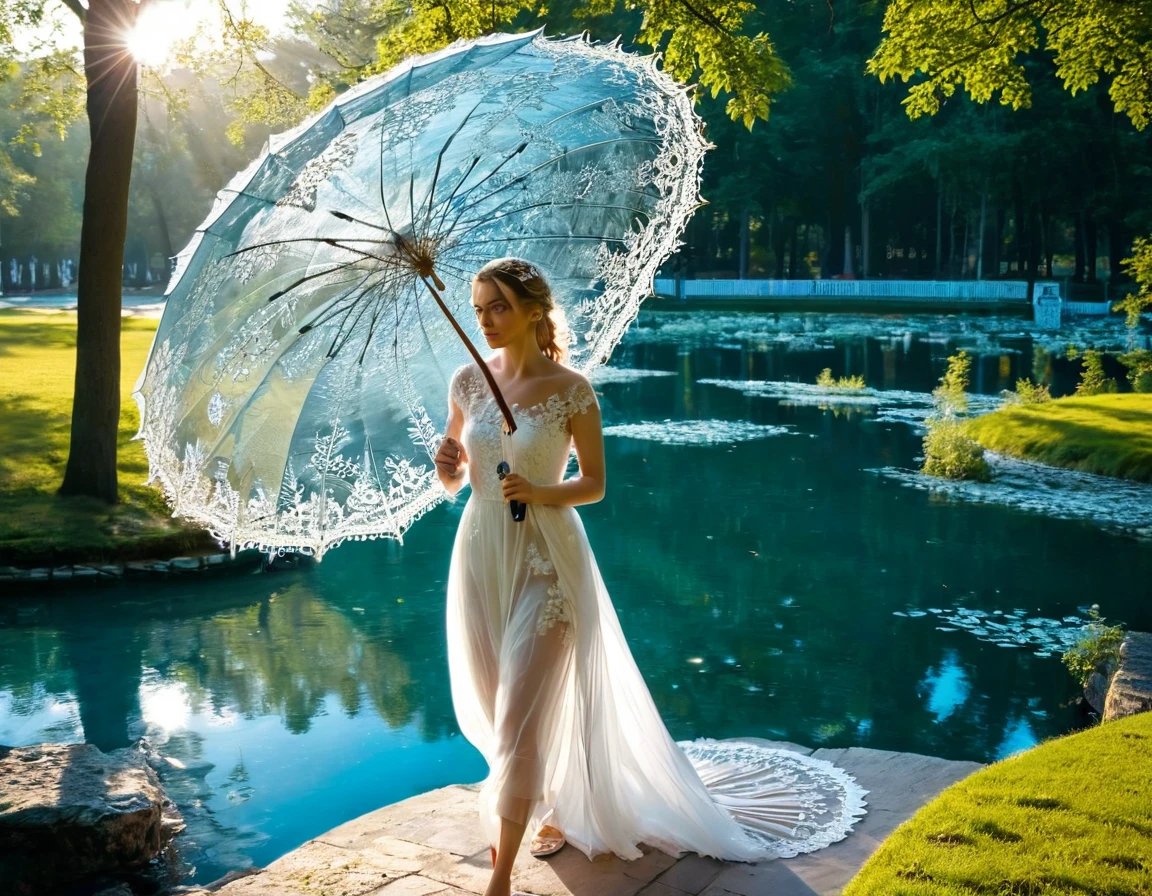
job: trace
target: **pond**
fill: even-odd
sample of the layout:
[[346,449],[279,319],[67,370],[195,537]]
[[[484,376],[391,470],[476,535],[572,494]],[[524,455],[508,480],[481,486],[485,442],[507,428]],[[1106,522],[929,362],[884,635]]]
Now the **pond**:
[[[1075,388],[1076,369],[1061,356],[1070,335],[1034,338],[1020,319],[644,312],[595,381],[603,410],[609,481],[604,501],[578,508],[636,658],[674,738],[756,736],[827,747],[860,746],[990,762],[1090,723],[1059,654],[1079,636],[1093,602],[1110,622],[1149,631],[1152,541],[1132,535],[1132,521],[1057,518],[1037,506],[977,500],[908,485],[918,462],[925,399],[957,346],[974,352],[973,387],[987,407],[1021,375],[1044,378],[1058,395]],[[346,543],[313,567],[202,580],[179,580],[12,599],[0,604],[0,744],[88,741],[112,750],[145,733],[172,766],[165,783],[189,822],[181,842],[189,882],[206,883],[235,868],[265,864],[334,826],[375,808],[448,783],[480,781],[486,766],[456,728],[447,677],[443,598],[449,551],[467,491],[421,518],[400,545],[389,541]],[[882,399],[837,404],[806,389],[825,366],[836,376],[861,373]],[[1116,325],[1100,322],[1072,339],[1120,339]]]

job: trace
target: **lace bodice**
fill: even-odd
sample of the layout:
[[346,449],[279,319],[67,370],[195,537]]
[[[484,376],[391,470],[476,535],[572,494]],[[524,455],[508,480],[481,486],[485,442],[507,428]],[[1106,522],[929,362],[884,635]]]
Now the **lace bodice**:
[[511,438],[512,457],[505,457],[502,441],[503,417],[487,383],[476,363],[459,367],[451,378],[450,395],[463,412],[465,419],[461,440],[469,458],[468,474],[474,497],[482,499],[504,500],[496,467],[502,459],[508,459],[513,472],[538,485],[553,485],[562,481],[573,449],[570,419],[575,413],[584,413],[598,402],[590,385],[582,378],[544,401],[525,408],[514,402],[509,404],[518,427]]

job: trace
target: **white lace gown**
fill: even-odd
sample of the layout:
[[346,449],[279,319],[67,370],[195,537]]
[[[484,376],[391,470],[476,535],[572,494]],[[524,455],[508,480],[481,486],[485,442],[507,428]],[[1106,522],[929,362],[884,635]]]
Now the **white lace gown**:
[[446,625],[452,695],[460,730],[485,758],[490,770],[480,793],[480,820],[491,845],[498,846],[501,817],[526,824],[529,838],[544,822],[556,825],[589,858],[608,852],[629,860],[641,857],[641,841],[676,857],[688,851],[725,860],[758,861],[809,852],[844,838],[864,811],[863,791],[848,774],[830,763],[787,750],[705,739],[677,744],[666,729],[627,644],[575,507],[529,503],[525,521],[513,521],[495,468],[505,458],[514,472],[537,484],[557,484],[563,480],[572,450],[570,418],[597,403],[593,390],[582,380],[533,407],[511,406],[518,428],[511,438],[504,433],[499,409],[475,363],[458,368],[451,380],[451,395],[466,416],[461,439],[468,454],[471,490],[454,541],[447,587]]

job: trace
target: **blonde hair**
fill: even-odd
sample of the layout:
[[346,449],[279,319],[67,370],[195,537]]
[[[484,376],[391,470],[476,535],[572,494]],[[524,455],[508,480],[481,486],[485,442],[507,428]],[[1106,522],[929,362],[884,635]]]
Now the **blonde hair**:
[[533,263],[523,258],[508,256],[489,261],[475,274],[475,279],[481,282],[493,282],[497,280],[512,290],[520,304],[527,306],[540,306],[544,313],[536,325],[537,344],[545,355],[557,363],[566,364],[569,354],[568,347],[570,335],[564,310],[555,302],[550,286],[540,269]]

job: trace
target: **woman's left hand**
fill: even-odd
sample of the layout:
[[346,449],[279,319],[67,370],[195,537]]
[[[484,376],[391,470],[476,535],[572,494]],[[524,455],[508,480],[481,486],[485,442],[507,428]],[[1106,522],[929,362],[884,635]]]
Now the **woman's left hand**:
[[502,492],[505,500],[514,500],[524,503],[536,503],[536,487],[530,481],[515,473],[508,473],[502,481]]

